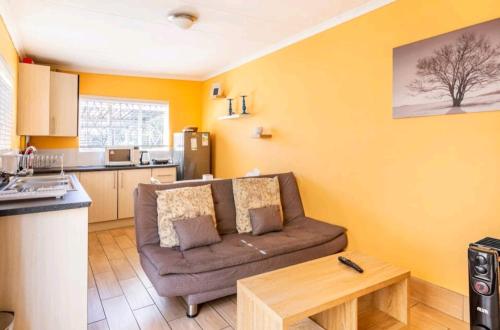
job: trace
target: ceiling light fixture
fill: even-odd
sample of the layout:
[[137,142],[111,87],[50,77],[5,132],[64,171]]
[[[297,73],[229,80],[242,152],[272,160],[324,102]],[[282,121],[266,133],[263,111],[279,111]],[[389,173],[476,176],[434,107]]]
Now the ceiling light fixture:
[[189,29],[194,23],[197,19],[197,17],[193,15],[186,13],[172,13],[174,14],[169,14],[168,19],[171,22],[181,29]]

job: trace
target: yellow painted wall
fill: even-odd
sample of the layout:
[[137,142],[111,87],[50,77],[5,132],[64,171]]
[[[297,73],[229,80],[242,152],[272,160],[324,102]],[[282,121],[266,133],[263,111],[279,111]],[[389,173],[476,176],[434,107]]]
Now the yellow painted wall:
[[[102,74],[80,73],[80,94],[113,97],[130,98],[165,101],[169,101],[170,117],[170,128],[171,132],[180,131],[183,127],[192,125],[201,127],[201,92],[202,82],[151,78],[108,75]],[[71,148],[78,147],[78,138],[54,137],[31,137],[31,143],[39,148]]]
[[[15,119],[16,119],[17,99],[17,89],[18,67],[18,55],[13,43],[4,23],[3,19],[0,16],[0,55],[6,62],[10,68],[13,78],[13,91],[14,97],[13,104],[14,120],[13,127],[15,128],[16,124]],[[15,132],[14,128],[12,136],[12,148],[19,148],[19,139]]]
[[[297,175],[307,215],[348,227],[350,248],[373,254],[411,269],[414,275],[458,292],[467,293],[466,251],[468,243],[488,235],[500,237],[500,112],[392,120],[392,48],[499,17],[500,2],[496,0],[399,0],[387,6],[221,75],[203,83],[203,127],[215,134],[215,173],[218,178],[238,176],[255,167],[266,173],[293,170]],[[248,93],[252,118],[218,122],[217,117],[225,113],[225,100],[213,100],[208,97],[210,85],[219,81],[230,97]],[[249,138],[253,128],[261,125],[273,129],[273,138],[264,140]]]

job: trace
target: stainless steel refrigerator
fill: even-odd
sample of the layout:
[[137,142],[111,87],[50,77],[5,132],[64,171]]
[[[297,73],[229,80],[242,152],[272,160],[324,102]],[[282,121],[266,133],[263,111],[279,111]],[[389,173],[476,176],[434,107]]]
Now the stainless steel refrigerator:
[[211,174],[211,147],[210,134],[207,132],[184,132],[180,133],[174,133],[174,147],[173,158],[175,163],[179,165],[177,175],[177,180],[201,179],[203,174]]

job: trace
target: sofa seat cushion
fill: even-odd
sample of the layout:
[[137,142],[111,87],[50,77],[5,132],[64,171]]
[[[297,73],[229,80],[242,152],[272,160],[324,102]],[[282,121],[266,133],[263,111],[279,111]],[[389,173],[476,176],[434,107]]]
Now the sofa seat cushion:
[[[236,288],[236,282],[240,279],[296,264],[319,258],[325,257],[343,251],[347,244],[347,238],[345,233],[335,239],[320,245],[281,255],[248,263],[217,270],[192,274],[173,274],[160,276],[156,268],[143,253],[140,254],[141,265],[151,281],[159,295],[165,297],[184,296],[189,304],[198,304],[223,296],[224,294],[213,297],[213,292],[221,290],[223,293],[232,294]],[[232,291],[228,293],[227,288],[232,288]],[[207,297],[204,300],[205,292]]]
[[196,248],[182,252],[177,248],[163,248],[158,245],[144,245],[140,252],[151,261],[157,270],[159,275],[196,273],[207,272],[265,259],[319,245],[332,240],[346,232],[344,228],[305,217],[299,217],[287,223],[280,232],[274,232],[259,236],[254,236],[249,233],[245,234],[233,234],[223,235],[221,242],[208,246]]

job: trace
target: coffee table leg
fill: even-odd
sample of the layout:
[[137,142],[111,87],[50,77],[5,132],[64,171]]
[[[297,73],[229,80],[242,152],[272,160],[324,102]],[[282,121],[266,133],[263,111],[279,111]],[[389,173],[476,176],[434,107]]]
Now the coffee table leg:
[[408,324],[408,281],[407,279],[387,287],[373,293],[374,298],[373,303],[375,307],[393,317],[404,324]]
[[238,283],[237,296],[237,330],[284,330],[288,328],[284,326],[282,320],[268,308],[258,300],[254,299],[253,295],[243,288]]
[[322,312],[311,317],[313,320],[325,329],[330,330],[357,330],[357,298],[352,300],[344,303]]

